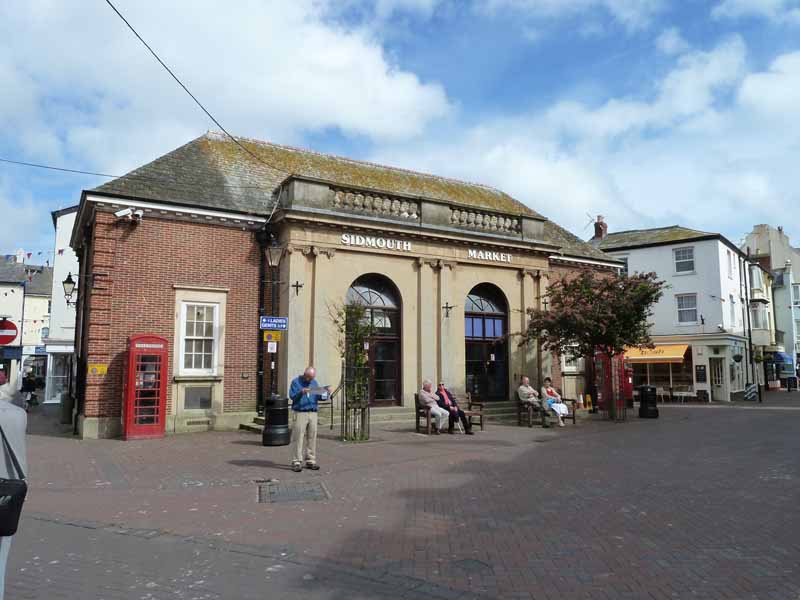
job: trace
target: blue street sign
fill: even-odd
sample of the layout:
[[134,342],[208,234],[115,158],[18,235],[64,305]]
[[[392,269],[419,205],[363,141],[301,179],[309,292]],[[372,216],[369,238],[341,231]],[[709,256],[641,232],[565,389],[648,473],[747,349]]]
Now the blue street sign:
[[260,316],[260,330],[288,330],[288,317]]

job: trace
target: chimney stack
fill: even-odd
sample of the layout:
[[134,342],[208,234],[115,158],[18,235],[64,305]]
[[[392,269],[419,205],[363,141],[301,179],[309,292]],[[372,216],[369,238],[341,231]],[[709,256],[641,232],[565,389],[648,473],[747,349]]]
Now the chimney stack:
[[598,215],[595,223],[594,224],[594,233],[593,240],[602,240],[606,238],[608,230],[608,225],[604,222],[604,218],[602,215]]

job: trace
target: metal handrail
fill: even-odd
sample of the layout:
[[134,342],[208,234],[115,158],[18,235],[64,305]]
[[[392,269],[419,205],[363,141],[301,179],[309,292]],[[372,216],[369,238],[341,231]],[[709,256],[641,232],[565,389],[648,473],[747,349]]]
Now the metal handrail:
[[333,430],[334,424],[334,399],[337,394],[343,389],[344,385],[344,377],[343,377],[339,384],[329,396],[330,402],[330,422],[329,426],[330,430]]

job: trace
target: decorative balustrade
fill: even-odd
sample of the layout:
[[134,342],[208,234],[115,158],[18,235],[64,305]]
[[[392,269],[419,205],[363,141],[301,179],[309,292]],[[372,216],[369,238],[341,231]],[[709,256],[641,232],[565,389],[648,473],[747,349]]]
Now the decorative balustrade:
[[367,215],[415,221],[419,221],[419,204],[412,200],[402,199],[385,195],[377,195],[335,188],[332,206],[335,210],[348,210]]
[[499,214],[460,208],[451,208],[450,223],[451,225],[464,228],[509,235],[515,235],[520,233],[521,229],[521,224],[519,219]]

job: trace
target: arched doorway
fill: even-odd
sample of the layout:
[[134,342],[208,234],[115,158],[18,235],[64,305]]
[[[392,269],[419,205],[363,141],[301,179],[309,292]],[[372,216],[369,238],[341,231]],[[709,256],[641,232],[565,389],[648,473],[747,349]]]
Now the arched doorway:
[[402,397],[401,384],[401,347],[400,343],[401,325],[401,299],[396,287],[388,278],[377,274],[368,274],[360,277],[353,282],[347,293],[347,304],[361,304],[365,309],[364,319],[368,319],[372,326],[373,333],[368,342],[369,391],[371,404],[375,406],[385,406],[400,405]]
[[508,400],[508,310],[507,303],[500,289],[490,283],[482,283],[473,288],[467,297],[465,305],[466,381],[466,389],[474,398],[487,401],[498,400]]

